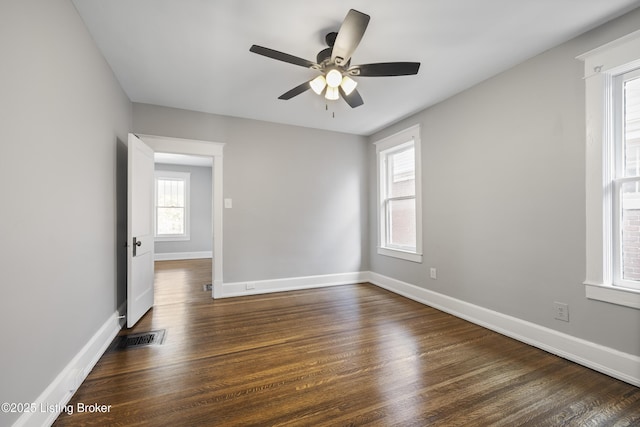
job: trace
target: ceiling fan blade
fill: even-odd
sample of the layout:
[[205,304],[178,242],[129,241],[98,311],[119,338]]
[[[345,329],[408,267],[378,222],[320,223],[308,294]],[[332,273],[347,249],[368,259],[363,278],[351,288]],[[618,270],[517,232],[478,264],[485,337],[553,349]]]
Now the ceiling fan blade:
[[308,81],[304,83],[303,83],[280,96],[277,99],[288,100],[310,89],[310,82]]
[[343,87],[339,87],[340,94],[347,103],[353,108],[355,108],[359,106],[364,104],[364,102],[361,96],[357,90],[355,89],[348,95],[346,95],[346,94],[342,88]]
[[353,53],[360,42],[364,34],[370,20],[370,16],[361,12],[351,9],[346,16],[338,32],[333,46],[331,60],[337,65],[342,65],[347,64]]
[[252,45],[250,49],[251,52],[271,58],[277,60],[307,68],[319,68],[319,65],[314,62],[288,54],[268,48],[256,45]]
[[380,63],[356,65],[351,67],[347,71],[349,75],[355,76],[368,77],[395,76],[413,75],[417,74],[420,66],[420,62],[392,62],[390,63]]

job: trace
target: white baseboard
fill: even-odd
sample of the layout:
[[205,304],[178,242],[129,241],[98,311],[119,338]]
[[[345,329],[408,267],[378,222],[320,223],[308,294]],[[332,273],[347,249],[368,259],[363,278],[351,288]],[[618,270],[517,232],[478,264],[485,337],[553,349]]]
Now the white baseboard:
[[267,280],[223,283],[220,298],[241,296],[306,289],[358,283],[368,281],[369,276],[369,272],[354,272],[350,273],[345,273],[287,278]]
[[577,363],[636,386],[640,386],[640,357],[613,349],[548,328],[463,301],[376,273],[369,272],[369,282],[390,291],[500,333]]
[[65,412],[69,401],[77,389],[91,371],[122,327],[123,320],[119,318],[119,312],[115,312],[102,326],[49,385],[33,403],[37,411],[30,413],[25,413],[14,423],[12,427],[33,427],[51,426],[62,412]]
[[154,261],[175,260],[198,259],[208,258],[212,258],[212,251],[200,251],[198,252],[189,252],[167,253],[154,253]]

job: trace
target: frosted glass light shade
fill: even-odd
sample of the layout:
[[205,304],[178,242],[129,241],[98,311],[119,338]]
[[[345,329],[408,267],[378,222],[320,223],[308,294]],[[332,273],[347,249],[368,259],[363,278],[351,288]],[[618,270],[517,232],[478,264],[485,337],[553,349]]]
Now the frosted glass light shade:
[[319,95],[321,94],[327,84],[325,78],[321,75],[309,82],[310,86],[315,93]]
[[339,92],[337,87],[334,87],[328,86],[325,94],[325,98],[329,100],[335,100],[339,99]]
[[331,69],[326,75],[326,81],[328,86],[332,88],[336,88],[341,85],[342,79],[342,75],[338,70],[334,69]]
[[345,75],[342,79],[341,86],[343,90],[346,95],[350,95],[356,87],[357,86],[357,82]]

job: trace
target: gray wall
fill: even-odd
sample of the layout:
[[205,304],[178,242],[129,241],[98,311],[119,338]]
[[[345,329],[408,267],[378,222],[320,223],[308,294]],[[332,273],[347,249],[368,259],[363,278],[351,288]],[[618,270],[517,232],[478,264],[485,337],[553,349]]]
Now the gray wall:
[[[640,9],[616,21],[553,49],[372,136],[371,142],[418,123],[422,125],[424,263],[418,264],[378,255],[371,244],[370,260],[373,271],[500,312],[636,355],[640,355],[640,310],[585,299],[584,281],[585,275],[585,115],[583,64],[574,58],[579,54],[640,28]],[[370,184],[371,242],[377,241],[375,213],[375,175],[372,171]],[[553,301],[567,302],[570,307],[570,323],[553,320]],[[371,144],[369,151],[370,167],[375,170],[375,150]],[[429,267],[438,268],[438,280],[429,279]]]
[[[64,0],[18,0],[0,2],[0,51],[3,57],[0,72],[0,179],[3,183],[3,207],[0,220],[0,292],[0,320],[3,344],[0,354],[0,402],[33,402],[117,309],[119,297],[116,283],[118,252],[121,247],[117,233],[122,224],[116,214],[122,210],[116,199],[116,184],[121,185],[122,174],[117,173],[117,158],[122,159],[122,149],[131,125],[131,105],[92,40],[71,2]],[[12,425],[18,414],[0,414],[0,425]]]
[[223,244],[223,266],[224,282],[261,280],[368,270],[368,170],[366,137],[337,133],[134,103],[133,108],[133,127],[138,133],[213,141],[225,143],[223,189],[224,197],[233,199],[233,209],[224,209]]
[[212,251],[212,168],[208,167],[186,166],[156,163],[155,168],[156,171],[173,171],[190,173],[190,240],[186,241],[155,241],[155,254],[166,253],[197,252],[208,251]]

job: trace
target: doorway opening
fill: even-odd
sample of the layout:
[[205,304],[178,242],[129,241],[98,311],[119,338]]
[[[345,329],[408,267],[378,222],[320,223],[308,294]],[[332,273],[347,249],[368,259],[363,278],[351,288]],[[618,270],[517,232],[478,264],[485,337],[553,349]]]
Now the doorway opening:
[[147,135],[137,135],[140,139],[158,154],[157,159],[161,160],[174,159],[171,161],[198,161],[205,162],[211,166],[211,232],[210,239],[211,243],[212,273],[211,281],[212,285],[211,296],[215,298],[221,296],[223,274],[222,265],[222,217],[223,199],[222,194],[223,143]]
[[[213,157],[154,152],[155,183],[154,226],[154,306],[185,298],[184,289],[180,289],[181,275],[192,275],[188,268],[201,269],[204,262],[208,269],[212,269],[213,249],[213,211]],[[212,291],[212,277],[203,278],[199,288],[211,295]],[[167,275],[174,278],[170,281],[175,282],[175,289],[165,284],[159,287],[159,282],[167,281]],[[191,262],[198,259],[198,263]]]

